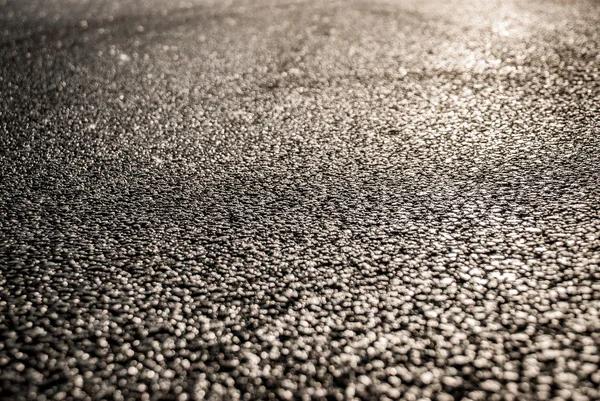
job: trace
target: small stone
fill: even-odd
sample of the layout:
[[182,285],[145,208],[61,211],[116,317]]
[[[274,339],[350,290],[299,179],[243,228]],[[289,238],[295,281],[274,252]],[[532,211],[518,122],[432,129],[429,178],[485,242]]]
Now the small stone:
[[481,387],[485,390],[489,392],[496,392],[500,391],[502,387],[500,383],[498,381],[492,380],[487,380],[481,383]]

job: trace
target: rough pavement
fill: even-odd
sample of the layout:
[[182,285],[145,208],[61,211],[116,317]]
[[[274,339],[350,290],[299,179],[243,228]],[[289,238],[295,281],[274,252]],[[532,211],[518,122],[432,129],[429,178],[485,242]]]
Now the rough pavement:
[[596,1],[268,1],[0,0],[0,398],[15,400],[239,399],[574,400],[600,400],[600,3]]

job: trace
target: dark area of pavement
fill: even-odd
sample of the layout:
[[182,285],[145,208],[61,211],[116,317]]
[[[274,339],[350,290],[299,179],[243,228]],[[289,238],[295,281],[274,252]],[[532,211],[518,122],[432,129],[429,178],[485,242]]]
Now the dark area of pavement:
[[10,400],[216,400],[297,399],[512,400],[543,399],[584,401],[600,399],[600,5],[599,1],[282,1],[0,0],[0,398]]

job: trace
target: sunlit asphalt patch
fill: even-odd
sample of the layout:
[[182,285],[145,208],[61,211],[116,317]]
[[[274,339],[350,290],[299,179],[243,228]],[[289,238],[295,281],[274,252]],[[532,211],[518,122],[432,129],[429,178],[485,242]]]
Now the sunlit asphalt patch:
[[366,399],[447,400],[600,399],[600,322],[600,90],[600,10],[595,2],[343,2],[177,2],[104,0],[76,3],[63,0],[10,2],[0,5],[0,398],[21,400],[112,399]]

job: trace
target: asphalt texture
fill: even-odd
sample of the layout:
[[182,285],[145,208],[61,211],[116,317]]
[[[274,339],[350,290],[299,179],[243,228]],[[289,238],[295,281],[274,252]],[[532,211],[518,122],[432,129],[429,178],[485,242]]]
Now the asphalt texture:
[[600,3],[596,1],[268,1],[0,0],[0,398],[10,400],[256,400],[260,399],[337,400],[373,399],[436,400],[600,400]]

